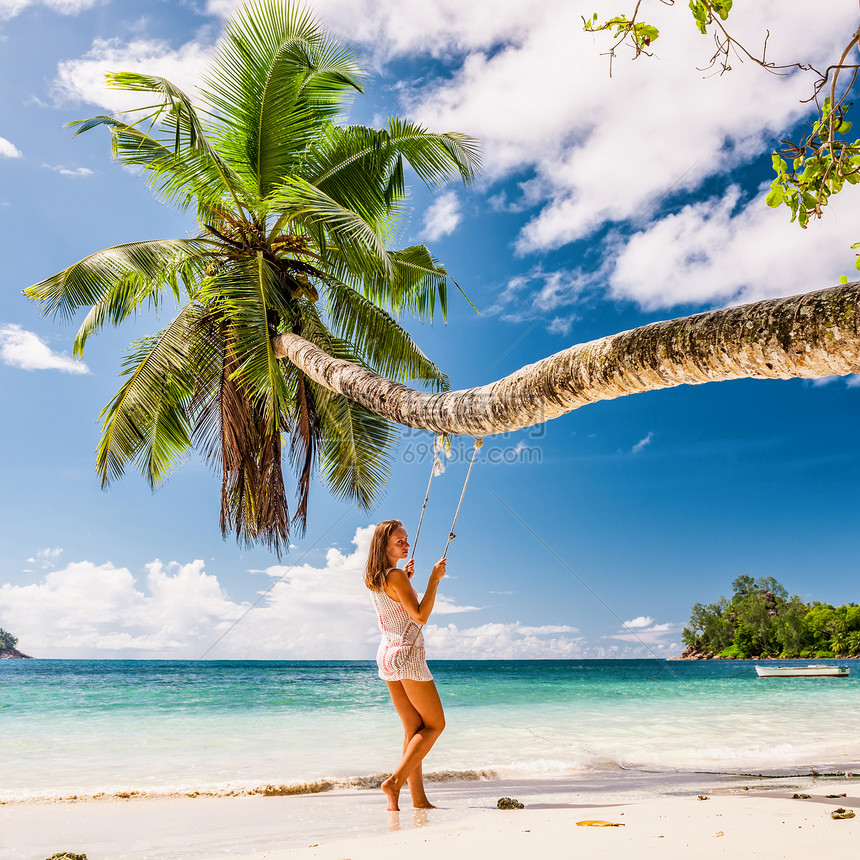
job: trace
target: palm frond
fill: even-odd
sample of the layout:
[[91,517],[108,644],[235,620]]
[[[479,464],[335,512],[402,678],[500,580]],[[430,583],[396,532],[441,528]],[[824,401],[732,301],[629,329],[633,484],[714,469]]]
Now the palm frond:
[[121,477],[128,462],[134,460],[152,488],[160,483],[180,461],[190,448],[190,424],[187,409],[193,386],[193,376],[188,361],[190,344],[194,336],[193,330],[201,311],[196,302],[189,302],[169,325],[156,335],[138,340],[123,362],[122,375],[129,377],[102,413],[103,429],[97,452],[97,467],[104,486]]
[[223,141],[233,157],[255,181],[259,196],[264,197],[287,176],[298,171],[307,151],[321,128],[343,111],[347,92],[360,90],[360,72],[353,53],[340,43],[327,37],[310,14],[296,4],[252,3],[245,7],[229,25],[207,82],[206,98],[224,117]]
[[[405,159],[421,179],[430,187],[434,187],[458,175],[465,184],[470,183],[481,166],[479,147],[477,140],[467,135],[456,132],[435,133],[429,131],[420,124],[394,117],[389,119],[387,130],[366,130],[356,126],[344,130],[344,139],[331,155],[321,153],[317,155],[318,168],[323,169],[310,180],[322,187],[339,173],[350,170],[354,165],[377,150],[384,154],[390,162],[397,158]],[[376,131],[371,136],[368,131]]]
[[395,425],[344,397],[314,385],[321,419],[320,471],[323,479],[334,494],[340,498],[355,501],[363,510],[369,510],[381,497],[390,474],[391,452],[397,437]]
[[346,286],[335,282],[330,282],[325,287],[327,313],[333,327],[339,336],[353,345],[356,350],[373,370],[381,375],[400,382],[418,379],[429,382],[437,390],[448,390],[448,378],[420,349],[402,327],[386,312],[367,299]]
[[357,212],[371,224],[381,218],[391,220],[402,211],[406,195],[402,157],[392,145],[387,131],[357,126],[345,128],[330,126],[318,135],[314,148],[309,152],[305,173],[311,183],[341,205]]
[[111,131],[113,156],[126,165],[140,168],[144,173],[147,182],[160,199],[177,207],[178,211],[186,211],[192,204],[196,207],[199,219],[204,220],[210,216],[211,211],[229,197],[220,174],[206,154],[187,149],[181,154],[166,144],[175,142],[175,136],[163,142],[142,129],[111,116],[99,115],[88,119],[71,122],[70,126],[77,127],[76,136],[99,126],[107,126]]
[[276,330],[277,321],[272,318],[272,312],[289,305],[289,299],[276,272],[260,252],[256,257],[234,261],[230,267],[216,273],[201,282],[199,289],[201,300],[208,304],[217,305],[219,314],[225,321],[225,342],[227,351],[236,356],[235,365],[231,372],[232,376],[243,389],[246,395],[265,416],[270,428],[280,428],[280,416],[288,410],[291,399],[279,363],[272,350],[271,339]]
[[[138,292],[127,297],[131,302],[131,310],[152,295],[166,281],[173,290],[177,277],[191,277],[197,259],[206,244],[194,239],[180,240],[163,239],[129,243],[111,247],[95,253],[52,276],[28,288],[24,292],[29,298],[42,303],[42,316],[59,316],[69,320],[80,307],[95,305],[114,289],[123,291],[130,281],[137,284]],[[127,303],[116,309],[121,317],[121,308],[130,308]]]
[[438,133],[429,131],[420,124],[395,117],[388,120],[388,131],[394,148],[402,155],[416,173],[428,186],[434,187],[449,180],[453,171],[458,172],[463,184],[469,184],[482,166],[478,141],[469,135],[457,132]]
[[[180,165],[193,166],[199,178],[205,177],[213,188],[209,195],[231,199],[240,211],[246,202],[247,190],[240,177],[213,145],[192,101],[182,90],[165,78],[132,72],[110,72],[105,76],[109,86],[121,90],[152,93],[162,98],[162,102],[154,107],[154,113],[146,119],[157,120],[167,130],[172,130],[172,160],[163,157],[151,161],[148,166],[151,182],[156,182],[163,177],[173,175]],[[83,123],[82,130],[93,127]],[[161,144],[168,150],[165,140]]]
[[362,73],[354,52],[348,46],[325,33],[309,10],[298,3],[249,2],[245,5],[229,23],[214,62],[204,82],[206,98],[222,112],[226,122],[249,130],[259,123],[261,100],[273,65],[282,55],[304,79],[302,91],[303,100],[315,106],[318,120],[332,119],[343,111],[345,91],[361,91]]
[[408,312],[420,320],[433,321],[437,304],[445,320],[447,316],[447,285],[449,280],[462,292],[462,288],[449,274],[444,266],[433,256],[425,245],[418,245],[388,252],[394,268],[394,278],[382,278],[373,272],[367,273],[358,271],[347,265],[334,249],[329,250],[325,268],[327,274],[358,292],[392,315],[398,317]]
[[316,187],[299,177],[292,177],[277,188],[267,201],[271,209],[280,212],[300,230],[306,232],[312,238],[323,257],[327,254],[330,246],[334,246],[345,263],[359,271],[378,272],[380,276],[389,277],[393,276],[393,266],[385,241],[393,226],[393,220],[379,217],[371,224],[358,213],[345,207]]

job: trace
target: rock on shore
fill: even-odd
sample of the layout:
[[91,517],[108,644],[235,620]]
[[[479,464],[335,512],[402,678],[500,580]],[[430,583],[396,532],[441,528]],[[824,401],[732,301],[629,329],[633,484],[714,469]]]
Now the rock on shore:
[[30,656],[18,651],[15,647],[10,649],[0,650],[0,659],[34,659]]
[[705,651],[694,646],[688,646],[681,655],[679,659],[684,660],[700,660],[723,659],[713,652]]

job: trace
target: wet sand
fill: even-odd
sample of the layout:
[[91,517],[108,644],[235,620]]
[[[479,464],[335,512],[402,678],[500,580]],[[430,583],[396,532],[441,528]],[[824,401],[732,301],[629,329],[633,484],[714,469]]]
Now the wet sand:
[[[16,803],[0,806],[0,856],[9,860],[41,860],[60,850],[87,854],[90,860],[167,860],[238,857],[250,860],[294,860],[437,858],[564,856],[607,858],[695,856],[699,858],[735,857],[796,858],[811,852],[836,859],[853,856],[860,831],[860,785],[857,780],[796,778],[765,779],[699,774],[671,775],[619,772],[567,780],[489,781],[428,785],[428,793],[439,810],[412,811],[404,794],[401,813],[386,813],[381,792],[374,790],[342,790],[304,796],[101,800],[54,803]],[[522,810],[498,811],[495,801],[502,796],[515,797],[526,805]],[[832,820],[829,812],[839,806],[857,811],[855,820]],[[577,827],[577,821],[603,819],[623,827]],[[810,799],[791,799],[794,793],[810,794]],[[828,799],[824,795],[844,793],[848,796]]]

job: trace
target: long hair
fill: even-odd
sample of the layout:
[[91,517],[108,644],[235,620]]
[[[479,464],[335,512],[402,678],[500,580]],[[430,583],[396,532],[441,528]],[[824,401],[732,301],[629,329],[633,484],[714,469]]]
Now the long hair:
[[372,537],[366,566],[365,585],[372,591],[382,591],[384,586],[386,574],[389,567],[389,562],[387,554],[387,547],[392,534],[397,529],[402,527],[402,522],[398,520],[387,520],[378,524]]

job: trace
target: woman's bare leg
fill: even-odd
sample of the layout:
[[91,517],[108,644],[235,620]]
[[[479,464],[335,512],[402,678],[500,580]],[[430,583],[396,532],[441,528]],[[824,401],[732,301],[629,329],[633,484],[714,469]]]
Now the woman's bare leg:
[[405,745],[403,758],[390,778],[382,782],[382,789],[388,798],[388,809],[397,811],[400,790],[429,751],[445,727],[444,713],[438,693],[432,681],[403,680],[399,682],[409,702],[421,718],[422,726],[416,731]]
[[[404,756],[412,738],[424,725],[421,715],[411,703],[400,681],[394,682],[387,682],[392,702],[404,726],[404,739],[403,752]],[[424,790],[422,764],[419,762],[407,779],[413,806],[414,808],[425,809],[435,808],[429,801]]]
[[419,763],[407,780],[414,809],[436,809],[435,805],[430,802],[426,795],[423,779],[423,763]]

